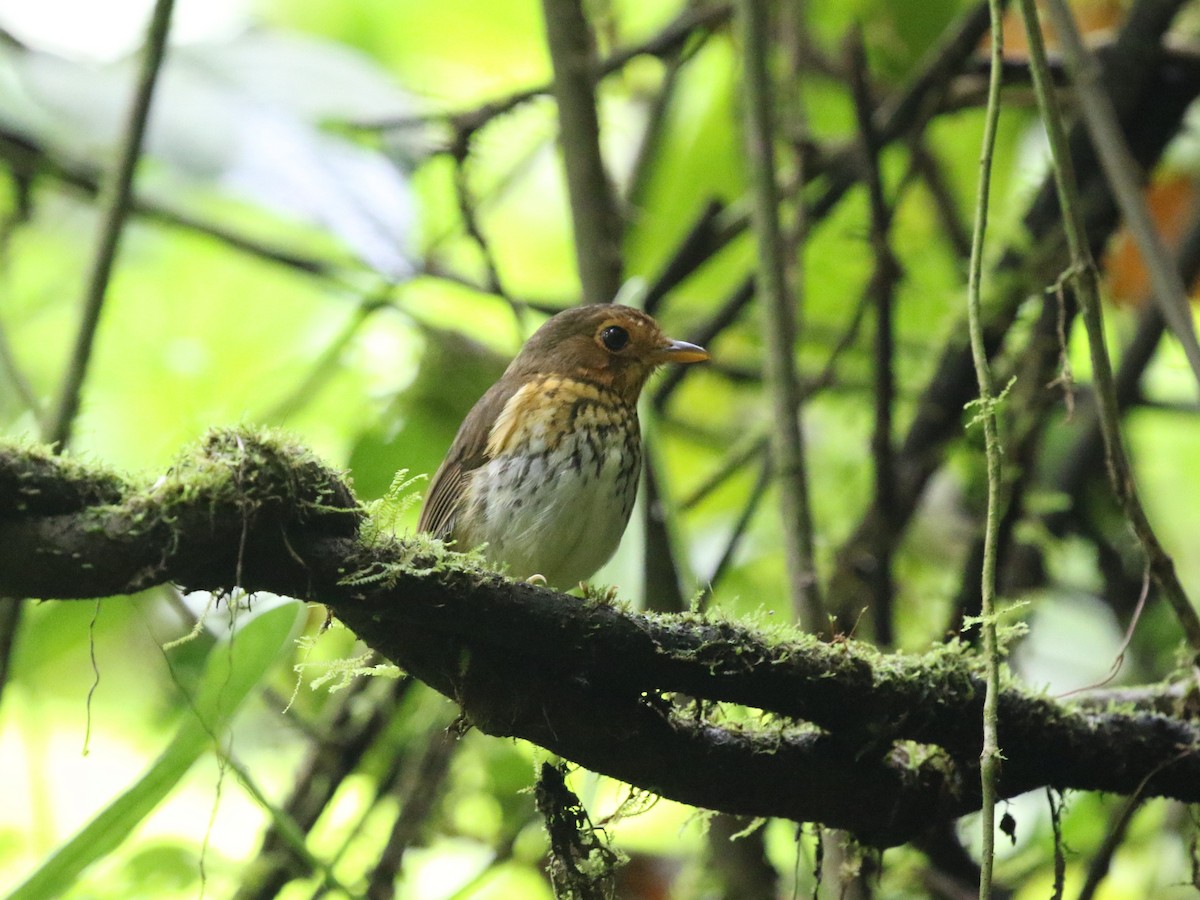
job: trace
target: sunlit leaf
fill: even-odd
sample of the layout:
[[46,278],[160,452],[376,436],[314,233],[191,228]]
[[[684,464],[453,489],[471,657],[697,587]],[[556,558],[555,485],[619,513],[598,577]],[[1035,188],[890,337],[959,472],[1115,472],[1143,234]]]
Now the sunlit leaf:
[[258,608],[242,614],[242,620],[231,641],[228,636],[214,646],[197,696],[191,701],[192,714],[185,719],[168,746],[144,774],[45,861],[12,895],[10,900],[30,900],[60,896],[88,866],[115,850],[175,787],[201,755],[219,738],[238,707],[275,661],[297,623],[302,610],[296,603],[262,599]]

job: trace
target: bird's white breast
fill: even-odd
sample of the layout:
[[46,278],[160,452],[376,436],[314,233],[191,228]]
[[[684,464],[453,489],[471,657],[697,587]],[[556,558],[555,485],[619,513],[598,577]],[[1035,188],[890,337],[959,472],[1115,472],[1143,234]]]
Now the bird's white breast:
[[616,550],[634,505],[640,468],[640,445],[636,412],[594,385],[554,379],[521,389],[509,402],[491,432],[492,459],[471,474],[469,508],[459,540],[465,547],[486,543],[485,556],[493,562],[506,564],[512,577],[544,576],[548,583],[564,590],[591,576]]

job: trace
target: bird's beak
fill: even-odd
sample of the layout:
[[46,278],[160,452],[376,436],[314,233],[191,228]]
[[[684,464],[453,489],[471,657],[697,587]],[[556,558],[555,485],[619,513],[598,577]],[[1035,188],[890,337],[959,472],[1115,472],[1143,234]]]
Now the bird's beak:
[[704,361],[710,359],[710,354],[703,348],[697,345],[682,341],[671,340],[657,351],[653,360],[656,364],[663,363],[692,363]]

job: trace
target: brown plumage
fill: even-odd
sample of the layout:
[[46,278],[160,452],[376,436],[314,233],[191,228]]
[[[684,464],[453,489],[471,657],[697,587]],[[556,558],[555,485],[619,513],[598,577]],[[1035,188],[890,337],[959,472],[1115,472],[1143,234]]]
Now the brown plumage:
[[640,468],[640,436],[636,407],[641,390],[655,367],[667,362],[693,363],[709,358],[702,348],[665,337],[651,316],[620,304],[571,308],[550,318],[528,341],[500,379],[471,409],[430,485],[418,527],[442,539],[453,539],[463,551],[485,543],[485,555],[494,564],[507,564],[513,577],[541,576],[563,589],[593,574],[614,552],[633,508]]

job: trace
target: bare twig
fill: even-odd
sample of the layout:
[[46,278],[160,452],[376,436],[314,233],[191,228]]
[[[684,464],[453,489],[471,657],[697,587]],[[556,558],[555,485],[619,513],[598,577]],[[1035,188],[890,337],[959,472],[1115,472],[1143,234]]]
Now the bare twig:
[[[768,449],[770,441],[770,428],[763,427],[737,442],[717,469],[680,501],[680,508],[686,510],[698,504],[744,466],[762,456]],[[830,353],[822,370],[816,377],[802,384],[800,399],[802,403],[819,392],[835,385],[838,381],[837,370],[842,357],[857,340],[870,303],[870,292],[864,292],[857,303],[848,324]],[[661,391],[654,396],[655,405],[658,409],[660,394],[668,387],[670,375],[677,370],[671,369],[664,378]],[[697,340],[702,346],[708,346],[711,341]],[[744,288],[752,288],[752,282],[747,282],[739,292]],[[753,295],[751,290],[747,300]]]
[[20,367],[2,322],[0,325],[0,367],[15,390],[23,405],[40,420],[42,411],[36,392]]
[[62,447],[69,441],[90,359],[99,320],[125,219],[130,209],[134,172],[141,150],[155,87],[165,52],[174,0],[156,0],[146,39],[143,58],[133,101],[129,110],[116,168],[103,186],[101,204],[103,211],[98,241],[90,267],[84,298],[82,316],[68,370],[61,387],[58,401],[47,427],[46,436],[49,443]]
[[[149,198],[131,197],[130,211],[158,222],[196,232],[256,257],[300,271],[333,279],[337,275],[335,263],[331,260],[305,255],[280,247],[267,244],[244,234],[240,234],[214,222],[203,220]],[[99,195],[101,188],[97,176],[88,169],[55,158],[49,149],[0,129],[0,158],[20,177],[47,176],[89,196]]]
[[[1141,312],[1134,336],[1122,350],[1120,363],[1114,382],[1118,406],[1123,409],[1137,400],[1142,376],[1153,357],[1164,330],[1161,314],[1155,306],[1149,304]],[[1089,404],[1082,412],[1087,417],[1081,425],[1079,436],[1065,457],[1064,467],[1056,476],[1053,488],[1071,498],[1075,507],[1080,505],[1082,491],[1090,475],[1103,461],[1103,440],[1095,407]],[[1178,246],[1178,265],[1180,274],[1186,284],[1193,282],[1200,273],[1200,216],[1196,216],[1187,229]],[[1045,515],[1046,522],[1053,532],[1060,533],[1066,525],[1070,509]]]
[[[700,327],[688,335],[688,341],[707,347],[726,329],[733,325],[755,296],[754,278],[750,276],[740,283],[712,316]],[[652,404],[655,411],[660,413],[665,409],[669,399],[682,381],[687,367],[671,367],[663,376],[652,398]]]
[[[1197,66],[1178,63],[1162,51],[1162,36],[1183,0],[1144,0],[1132,7],[1110,55],[1105,60],[1105,81],[1122,116],[1130,145],[1145,168],[1159,158],[1168,141],[1180,130],[1183,115],[1200,89]],[[897,513],[903,525],[912,517],[931,477],[942,466],[948,445],[959,437],[962,406],[971,400],[973,364],[965,340],[949,342],[941,352],[933,374],[921,390],[914,416],[897,450]],[[1067,254],[1061,228],[1062,217],[1051,180],[1046,180],[1024,216],[1027,233],[997,257],[995,286],[986,305],[985,339],[989,354],[999,352],[1029,294],[1029,285],[1050,283],[1066,266]],[[831,606],[843,612],[860,608],[867,588],[857,563],[872,550],[875,530],[882,526],[869,508],[849,537],[837,550],[829,592]],[[1083,178],[1083,194],[1087,199],[1086,215],[1093,251],[1105,241],[1116,222],[1116,210],[1084,135],[1074,133],[1070,142]],[[957,324],[955,330],[965,332],[965,325]]]
[[[257,856],[261,863],[242,879],[235,900],[267,900],[276,896],[289,881],[310,874],[314,869],[294,852],[294,844],[284,832],[283,823],[288,823],[302,834],[309,833],[346,779],[360,764],[366,754],[379,744],[401,700],[413,686],[412,680],[402,679],[385,686],[379,684],[380,679],[362,678],[331,702],[331,710],[326,722],[329,738],[310,746],[305,759],[295,774],[290,795],[280,810],[281,817],[266,829]],[[389,747],[389,755],[398,758],[402,755]],[[328,867],[334,868],[337,859],[331,859]]]
[[326,382],[340,370],[342,357],[346,349],[369,319],[381,309],[390,305],[384,297],[369,297],[362,300],[342,328],[316,357],[307,372],[289,392],[262,414],[261,421],[266,422],[284,422],[314,400]]
[[21,600],[14,597],[0,596],[0,696],[7,685],[13,660],[13,652],[17,633],[22,616],[23,604]]
[[[982,0],[976,6],[963,15],[928,54],[918,74],[904,90],[884,101],[876,112],[876,127],[881,143],[889,143],[909,134],[918,133],[939,110],[947,94],[952,75],[960,71],[974,53],[982,36],[987,32],[989,9],[987,1]],[[837,154],[828,164],[829,184],[819,198],[812,203],[810,214],[815,220],[824,217],[858,179],[858,168],[855,163],[856,147],[849,146]]]
[[[645,42],[615,51],[598,64],[595,71],[597,80],[624,69],[633,59],[646,55],[661,58],[675,57],[696,32],[718,28],[731,16],[731,9],[728,5],[719,4],[712,6],[686,9],[673,21]],[[441,121],[447,121],[457,131],[473,132],[480,129],[496,118],[534,99],[553,93],[553,83],[546,83],[520,90],[476,107],[449,114],[441,113],[400,116],[348,123],[353,127],[369,130],[385,130],[417,128]]]
[[704,45],[708,33],[702,33],[692,42],[663,57],[665,70],[660,88],[649,103],[645,118],[646,123],[640,136],[623,198],[628,208],[636,210],[642,206],[648,185],[656,166],[668,161],[660,153],[663,137],[669,122],[668,114],[679,83],[679,77],[685,65]]
[[310,851],[305,842],[306,835],[288,815],[286,811],[276,807],[266,795],[248,768],[218,744],[217,750],[222,765],[229,767],[238,778],[240,784],[271,820],[273,832],[285,840],[288,851],[300,860],[308,872],[318,876],[318,880],[324,890],[341,892],[348,895],[348,888],[338,880],[331,867]]
[[467,235],[476,243],[483,261],[486,277],[486,291],[502,298],[509,305],[519,332],[526,331],[525,305],[507,292],[502,283],[495,257],[490,244],[483,232],[476,211],[476,206],[470,191],[467,171],[471,150],[471,132],[461,132],[455,144],[453,152],[454,164],[454,190],[459,212]]
[[759,474],[749,495],[745,500],[742,511],[734,525],[724,549],[705,586],[697,604],[700,613],[706,611],[711,601],[715,587],[724,576],[770,484],[772,467],[769,457],[764,457],[759,470]]
[[655,279],[648,287],[644,299],[645,310],[654,315],[665,295],[720,250],[723,246],[721,220],[726,213],[726,205],[718,199],[710,198]]
[[1056,791],[1051,787],[1047,787],[1046,792],[1052,825],[1054,856],[1054,879],[1051,900],[1062,900],[1065,875],[1065,858],[1063,846],[1062,819],[1064,800],[1061,793]]
[[[34,389],[19,364],[3,323],[0,320],[0,372],[8,378],[22,403],[38,421],[40,431],[44,431],[45,423],[41,421],[43,414],[42,405]],[[13,236],[17,228],[28,220],[31,210],[30,192],[32,177],[25,173],[13,172],[14,210],[0,222],[0,272],[7,272],[9,268],[10,250]],[[0,676],[0,685],[4,680]]]

